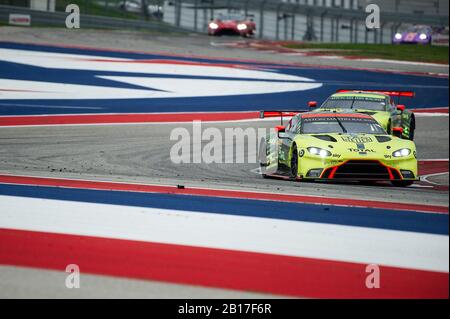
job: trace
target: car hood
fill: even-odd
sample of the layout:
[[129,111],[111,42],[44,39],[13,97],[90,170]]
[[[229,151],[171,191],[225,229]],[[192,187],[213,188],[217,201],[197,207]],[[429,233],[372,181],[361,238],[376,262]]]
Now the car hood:
[[317,134],[299,135],[299,139],[298,143],[306,148],[309,147],[316,147],[328,150],[334,154],[340,155],[343,157],[353,157],[352,153],[357,157],[361,156],[375,158],[385,158],[385,155],[390,156],[394,152],[403,148],[407,148],[411,150],[411,156],[416,150],[414,142],[398,138],[393,136],[380,134],[381,135],[365,134],[347,134],[325,133],[323,134]]
[[223,27],[234,27],[241,23],[240,21],[232,20],[223,20],[216,22]]

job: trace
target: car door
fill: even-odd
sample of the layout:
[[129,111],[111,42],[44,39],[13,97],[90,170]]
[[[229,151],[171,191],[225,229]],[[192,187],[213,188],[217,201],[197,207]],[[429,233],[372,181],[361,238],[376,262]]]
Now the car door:
[[288,168],[290,167],[290,151],[294,138],[296,134],[296,129],[300,119],[300,115],[296,115],[290,120],[286,126],[285,132],[280,140],[279,159],[279,163]]

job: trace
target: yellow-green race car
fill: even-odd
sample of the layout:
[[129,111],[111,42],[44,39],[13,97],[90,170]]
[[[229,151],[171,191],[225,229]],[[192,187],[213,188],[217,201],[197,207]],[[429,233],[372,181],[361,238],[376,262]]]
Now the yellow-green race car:
[[[266,144],[260,155],[261,174],[265,177],[281,177],[299,180],[365,181],[390,181],[394,186],[403,187],[412,185],[419,178],[416,154],[416,147],[414,142],[389,135],[377,121],[369,115],[347,111],[335,112],[325,111],[323,112],[313,112],[299,113],[293,116],[286,126],[277,126],[266,138]],[[261,117],[269,117],[282,116],[283,112],[261,112]]]
[[[394,100],[394,97],[414,97],[414,92],[402,91],[378,91],[370,90],[366,91],[346,90],[340,90],[331,96],[319,107],[314,110],[320,112],[328,110],[353,110],[354,112],[367,114],[375,118],[388,133],[392,135],[396,134],[405,139],[414,140],[416,123],[414,114],[406,109],[405,105],[397,105]],[[318,104],[313,101],[308,103],[310,108],[315,108]],[[403,129],[401,131],[393,132],[396,127]]]

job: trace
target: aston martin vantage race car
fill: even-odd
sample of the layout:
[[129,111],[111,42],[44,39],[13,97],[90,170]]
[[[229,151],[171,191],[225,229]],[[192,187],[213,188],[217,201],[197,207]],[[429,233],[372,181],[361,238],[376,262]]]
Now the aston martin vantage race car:
[[[369,115],[347,111],[323,111],[321,112],[308,112],[295,114],[286,126],[278,126],[266,137],[266,145],[260,155],[261,174],[265,177],[287,177],[297,180],[367,181],[389,181],[395,186],[402,187],[409,186],[419,179],[416,152],[416,147],[413,141],[403,139],[388,134],[376,120]],[[261,117],[268,117],[283,116],[283,112],[261,112]]]
[[370,115],[378,121],[384,129],[390,134],[394,134],[393,130],[397,127],[402,128],[402,137],[410,140],[414,140],[416,123],[414,114],[406,109],[405,105],[396,104],[393,97],[414,97],[414,92],[400,91],[374,91],[368,90],[364,91],[348,90],[340,90],[332,95],[317,109],[317,102],[309,102],[309,108],[315,108],[319,112],[330,110],[345,110],[349,109],[359,113]]

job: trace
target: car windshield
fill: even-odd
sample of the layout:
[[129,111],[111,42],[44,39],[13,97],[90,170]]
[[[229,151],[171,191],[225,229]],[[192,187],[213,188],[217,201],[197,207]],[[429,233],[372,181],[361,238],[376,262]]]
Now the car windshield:
[[346,116],[344,117],[331,115],[328,117],[313,117],[303,118],[301,133],[306,134],[338,133],[359,134],[387,134],[385,130],[372,118],[350,117]]
[[223,15],[219,15],[218,19],[226,21],[233,20],[237,21],[241,21],[245,20],[245,17],[243,15],[239,14],[225,14]]
[[382,111],[386,111],[386,100],[383,98],[376,98],[353,96],[344,96],[346,97],[333,96],[326,101],[321,107],[327,109],[353,109],[357,110],[360,109],[365,110]]
[[426,27],[420,26],[414,26],[407,29],[406,32],[411,33],[429,33],[430,31],[430,29]]

